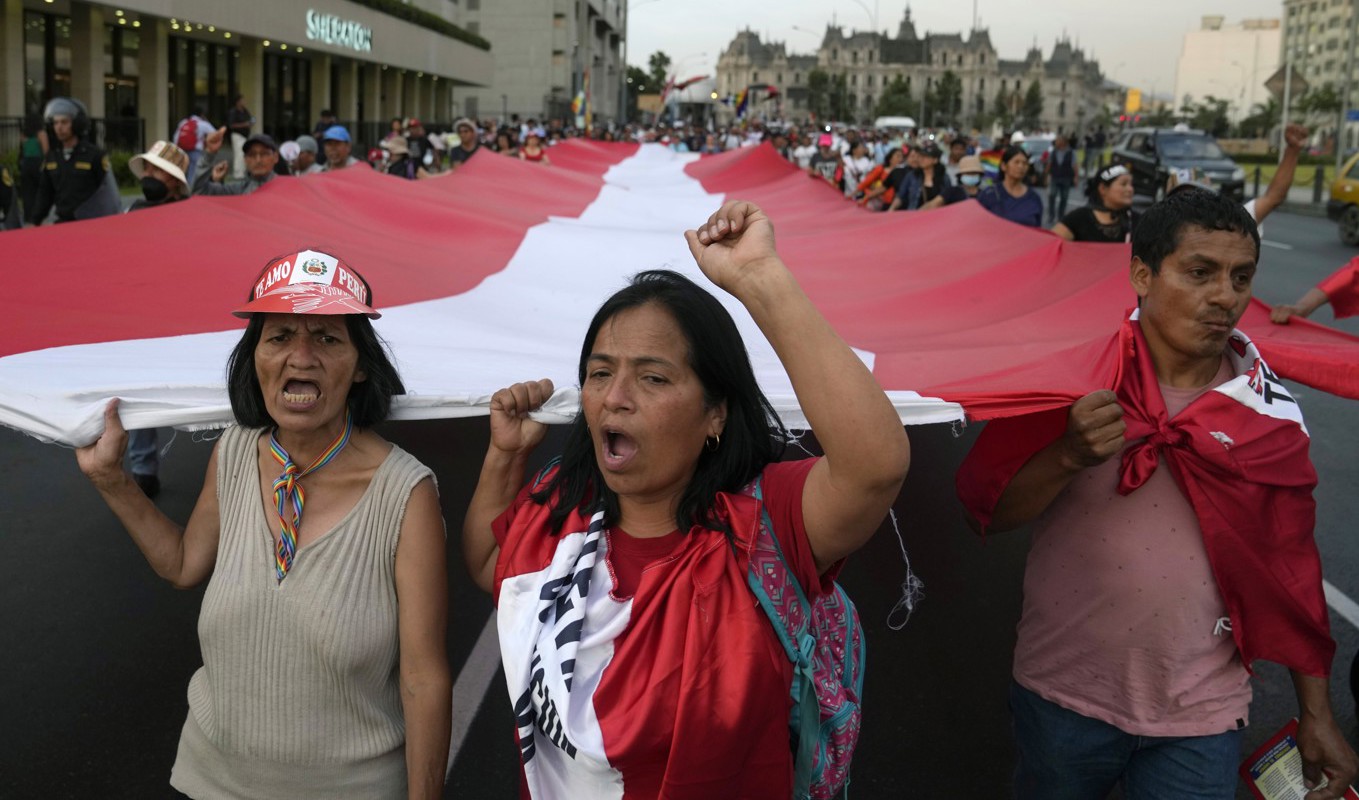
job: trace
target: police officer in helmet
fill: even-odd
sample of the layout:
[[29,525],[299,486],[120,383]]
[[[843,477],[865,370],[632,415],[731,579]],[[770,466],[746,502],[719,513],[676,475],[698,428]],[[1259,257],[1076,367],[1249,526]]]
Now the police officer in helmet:
[[80,101],[67,97],[58,97],[48,102],[43,114],[48,138],[52,145],[45,157],[39,180],[37,199],[27,218],[31,224],[40,225],[55,206],[57,223],[118,213],[121,209],[118,191],[105,153],[89,139],[90,120],[86,108]]

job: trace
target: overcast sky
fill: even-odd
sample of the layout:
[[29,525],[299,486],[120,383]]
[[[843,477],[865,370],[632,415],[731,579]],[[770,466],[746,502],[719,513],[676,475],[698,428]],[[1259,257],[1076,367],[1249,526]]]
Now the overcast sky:
[[[1142,0],[1120,3],[1091,0],[977,0],[977,13],[1001,59],[1020,59],[1036,40],[1046,56],[1063,30],[1103,67],[1104,74],[1121,83],[1161,94],[1171,93],[1184,33],[1199,28],[1201,16],[1221,14],[1231,23],[1246,18],[1280,18],[1282,0]],[[765,41],[784,41],[792,53],[814,53],[832,16],[847,29],[871,30],[875,0],[632,0],[627,62],[645,68],[650,54],[661,49],[672,57],[683,77],[714,72],[717,58],[738,31],[750,27]],[[967,32],[972,26],[973,3],[968,0],[918,0],[910,5],[917,32]],[[876,0],[877,28],[894,36],[907,5],[906,0]]]

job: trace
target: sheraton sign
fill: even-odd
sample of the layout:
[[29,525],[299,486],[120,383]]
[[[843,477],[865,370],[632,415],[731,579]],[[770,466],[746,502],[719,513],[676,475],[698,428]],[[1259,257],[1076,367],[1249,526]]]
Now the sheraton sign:
[[343,19],[332,14],[322,13],[309,9],[306,13],[307,38],[321,43],[343,47],[362,52],[370,52],[372,48],[372,29],[357,22]]

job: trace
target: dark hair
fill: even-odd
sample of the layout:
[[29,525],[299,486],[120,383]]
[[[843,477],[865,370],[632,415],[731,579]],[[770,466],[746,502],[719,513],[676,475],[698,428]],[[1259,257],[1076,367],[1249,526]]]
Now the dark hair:
[[[359,314],[346,314],[345,321],[348,334],[358,353],[357,368],[366,373],[366,380],[351,385],[347,403],[355,425],[362,428],[368,428],[386,419],[389,414],[392,396],[405,394],[405,389],[397,371],[388,356],[385,345],[366,316]],[[275,427],[276,423],[268,413],[255,368],[254,353],[260,341],[266,314],[256,313],[251,316],[245,331],[230,355],[227,364],[227,388],[233,414],[238,424],[244,427]]]
[[[1131,176],[1131,171],[1126,165],[1115,163],[1106,166],[1088,177],[1086,182],[1085,193],[1091,205],[1103,207],[1099,192],[1099,187],[1112,185],[1114,181],[1126,174]],[[1122,166],[1125,172],[1111,175],[1112,168]]]
[[[676,525],[684,533],[695,525],[731,534],[715,513],[717,492],[736,492],[781,455],[788,435],[757,382],[742,339],[732,317],[715,297],[684,276],[668,270],[641,271],[625,287],[606,300],[590,322],[581,351],[578,378],[583,386],[596,338],[603,325],[623,311],[654,303],[672,314],[686,341],[688,364],[703,385],[705,403],[710,407],[725,401],[728,416],[716,451],[703,448],[696,469],[677,504]],[[619,520],[618,498],[606,485],[597,462],[592,438],[583,412],[571,423],[558,470],[546,484],[531,495],[536,503],[552,502],[550,517],[553,532],[557,534],[573,509],[589,515],[602,503],[606,525]]]
[[1195,187],[1178,191],[1151,206],[1141,217],[1132,234],[1132,256],[1143,261],[1154,275],[1159,275],[1162,261],[1179,247],[1181,235],[1185,228],[1195,227],[1210,231],[1223,231],[1248,235],[1254,244],[1257,262],[1259,257],[1260,239],[1256,222],[1241,204],[1218,193]]
[[1011,144],[1004,149],[1001,156],[1001,163],[1006,164],[1015,157],[1019,155],[1024,155],[1027,159],[1028,153],[1020,145],[1015,144]]
[[323,109],[319,112],[319,116],[324,117],[333,117],[334,113],[332,109],[326,108],[328,109]]

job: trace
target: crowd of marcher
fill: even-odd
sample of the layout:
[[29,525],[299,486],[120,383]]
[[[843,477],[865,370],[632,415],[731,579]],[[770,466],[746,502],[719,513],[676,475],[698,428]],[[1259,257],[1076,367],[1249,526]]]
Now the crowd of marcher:
[[[502,661],[516,722],[524,793],[535,798],[831,796],[844,788],[860,700],[851,675],[859,630],[834,580],[846,558],[867,543],[898,495],[912,458],[907,434],[874,376],[826,322],[778,257],[772,222],[753,204],[732,200],[683,235],[702,274],[744,306],[780,358],[825,455],[784,462],[787,433],[758,385],[734,320],[715,296],[673,271],[643,272],[599,307],[584,338],[577,370],[582,406],[556,461],[535,475],[526,470],[547,429],[531,416],[554,392],[550,381],[529,379],[491,397],[489,448],[460,535],[470,579],[496,599]],[[1359,767],[1331,712],[1327,680],[1333,655],[1312,528],[1314,475],[1297,406],[1236,325],[1248,305],[1260,250],[1259,222],[1280,202],[1274,188],[1243,208],[1185,174],[1146,212],[1134,215],[1126,167],[1078,159],[1063,136],[1044,158],[1049,197],[1040,197],[1024,142],[848,130],[758,129],[621,131],[620,136],[708,154],[763,143],[862,209],[924,211],[972,200],[999,217],[1078,241],[1129,243],[1138,310],[1092,352],[1120,381],[1058,410],[989,423],[957,477],[958,493],[978,532],[1034,525],[1011,691],[1018,755],[1016,797],[1102,800],[1118,784],[1127,798],[1232,798],[1256,657],[1289,666],[1300,702],[1297,742],[1314,800],[1338,798]],[[178,587],[208,583],[199,623],[204,665],[193,677],[171,785],[191,797],[440,797],[450,734],[445,535],[432,471],[373,431],[405,388],[371,321],[380,317],[372,288],[348,261],[309,249],[269,261],[236,314],[249,322],[226,367],[235,425],[216,443],[193,515],[181,526],[153,504],[155,440],[126,435],[112,400],[100,439],[77,452],[78,463],[158,574]],[[544,164],[566,129],[456,122],[451,137],[430,136],[415,119],[399,118],[363,162],[348,129],[325,115],[312,133],[281,144],[259,131],[240,97],[226,125],[216,129],[196,115],[128,163],[142,185],[135,212],[203,195],[247,195],[276,180],[367,165],[410,180],[458,169],[482,150]],[[89,118],[75,100],[50,104],[41,177],[29,222],[82,220],[110,179],[108,160],[85,137]],[[816,609],[790,641],[772,596]],[[1307,132],[1290,128],[1281,173],[1292,168]],[[1309,313],[1324,301],[1308,294],[1275,321]],[[1088,203],[1067,211],[1066,191],[1084,179]],[[852,714],[824,715],[828,686]],[[833,660],[810,657],[830,641]]]

